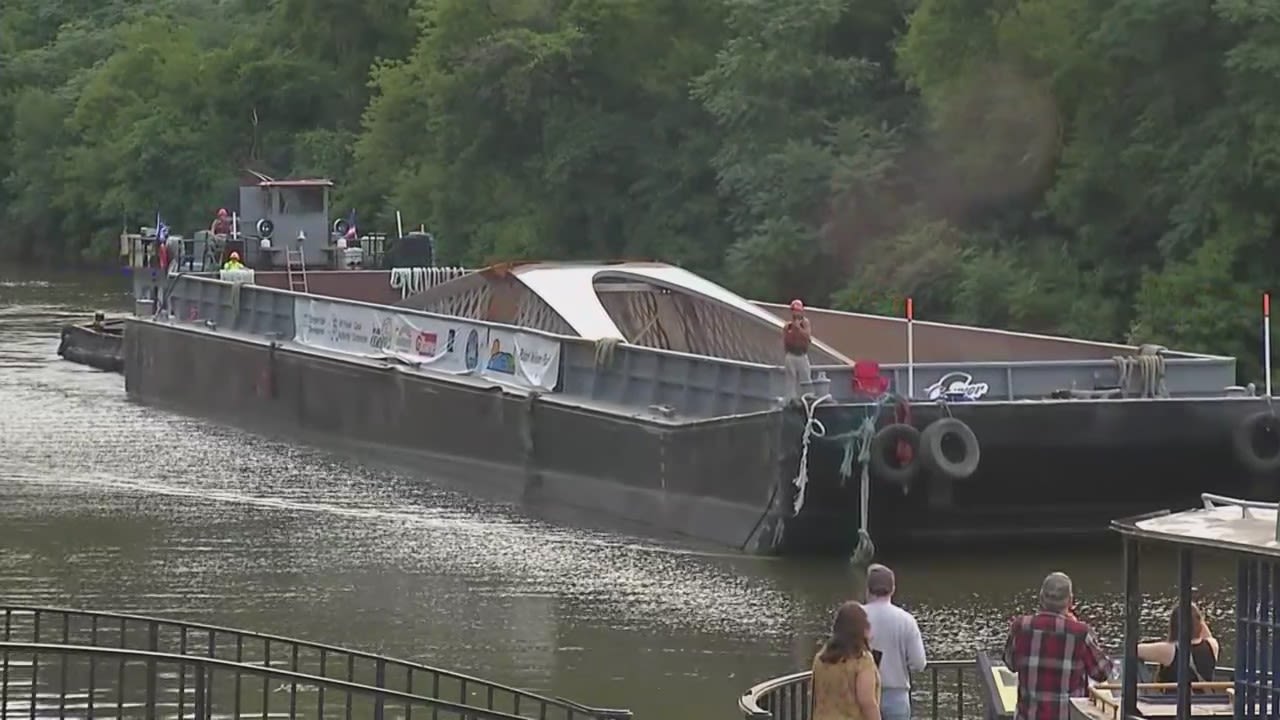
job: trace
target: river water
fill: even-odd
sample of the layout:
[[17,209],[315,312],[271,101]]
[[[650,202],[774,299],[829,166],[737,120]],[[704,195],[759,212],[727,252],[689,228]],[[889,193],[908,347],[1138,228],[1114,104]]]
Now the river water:
[[[844,563],[742,557],[538,520],[517,507],[483,502],[433,483],[430,467],[411,473],[353,459],[334,449],[251,435],[223,425],[129,403],[121,377],[61,361],[55,354],[61,324],[85,319],[96,309],[123,311],[129,307],[126,280],[116,275],[47,275],[0,266],[0,603],[34,603],[168,616],[293,636],[416,660],[595,705],[631,708],[638,718],[735,718],[737,696],[761,679],[805,668],[834,608],[850,590]],[[959,552],[882,558],[899,572],[899,602],[917,614],[931,658],[971,658],[976,648],[999,648],[1010,616],[1032,607],[1040,578],[1056,569],[1073,575],[1083,616],[1113,648],[1121,633],[1119,542],[1111,549]],[[1172,559],[1144,564],[1145,618],[1150,633],[1160,632],[1175,580]],[[1199,600],[1229,649],[1232,592],[1222,567],[1203,571]]]

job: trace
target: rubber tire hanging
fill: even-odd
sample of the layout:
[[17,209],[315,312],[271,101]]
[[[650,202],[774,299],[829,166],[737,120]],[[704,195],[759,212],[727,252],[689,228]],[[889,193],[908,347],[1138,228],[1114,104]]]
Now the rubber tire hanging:
[[[1259,474],[1271,474],[1280,471],[1280,418],[1270,411],[1260,411],[1247,417],[1237,425],[1232,434],[1232,444],[1234,453],[1238,461],[1249,471]],[[1259,432],[1269,434],[1275,451],[1268,454],[1259,453],[1254,442]]]
[[[879,430],[872,438],[868,460],[869,470],[873,478],[905,486],[911,483],[918,473],[921,442],[920,432],[910,425],[902,423],[893,423]],[[899,447],[904,443],[910,449],[911,459],[904,464],[900,464]]]
[[[921,434],[922,462],[933,476],[955,481],[967,479],[976,471],[980,461],[980,446],[976,435],[968,425],[955,417],[942,417],[929,424]],[[942,444],[950,438],[959,442],[964,451],[959,459],[953,460],[947,457]]]

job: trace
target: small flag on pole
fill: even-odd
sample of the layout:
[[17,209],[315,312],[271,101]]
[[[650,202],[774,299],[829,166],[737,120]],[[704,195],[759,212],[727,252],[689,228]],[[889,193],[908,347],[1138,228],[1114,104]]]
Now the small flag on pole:
[[159,213],[157,211],[155,233],[157,242],[162,243],[168,240],[169,233],[169,228],[163,221]]

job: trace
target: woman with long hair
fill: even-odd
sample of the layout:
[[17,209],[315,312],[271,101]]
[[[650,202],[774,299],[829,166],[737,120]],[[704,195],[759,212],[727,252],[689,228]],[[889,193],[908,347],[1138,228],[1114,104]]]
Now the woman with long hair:
[[880,707],[880,675],[870,647],[870,624],[865,610],[859,603],[850,601],[842,604],[836,612],[830,636],[814,658],[812,676],[813,720],[881,720]]
[[[1199,607],[1194,602],[1191,606],[1191,627],[1190,666],[1193,682],[1213,682],[1219,652],[1219,642],[1213,635]],[[1179,623],[1177,605],[1169,613],[1167,640],[1139,644],[1137,648],[1139,659],[1158,664],[1159,668],[1156,675],[1156,682],[1165,683],[1177,682],[1178,667],[1180,662],[1184,662],[1182,649],[1178,647]]]

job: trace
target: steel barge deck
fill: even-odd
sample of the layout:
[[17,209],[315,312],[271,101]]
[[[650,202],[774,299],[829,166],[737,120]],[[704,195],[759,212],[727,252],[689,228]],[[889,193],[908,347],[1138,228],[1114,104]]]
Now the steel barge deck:
[[[774,353],[780,319],[695,276],[662,264],[533,265],[482,271],[446,282],[389,306],[194,275],[169,278],[161,312],[130,319],[125,329],[126,386],[131,396],[253,425],[302,431],[384,446],[428,464],[445,462],[465,480],[524,503],[563,505],[748,552],[820,554],[849,552],[858,537],[862,459],[870,468],[869,529],[881,545],[1101,531],[1116,511],[1195,503],[1207,477],[1217,477],[1216,491],[1276,495],[1268,445],[1241,461],[1239,437],[1272,428],[1266,400],[1223,390],[1234,381],[1234,359],[1165,352],[1161,379],[1173,397],[1044,399],[1063,389],[1115,386],[1124,362],[1104,358],[1033,362],[920,363],[913,367],[919,397],[941,376],[964,369],[969,384],[938,400],[903,403],[907,418],[864,390],[866,368],[827,345],[815,345],[816,368],[830,383],[815,383],[812,409],[782,405],[782,368],[764,361]],[[980,458],[927,462],[929,427],[943,420],[968,427],[979,446],[959,448]],[[701,334],[645,342],[636,331],[654,318],[670,327],[681,318],[699,318]],[[860,434],[870,412],[876,437],[906,424],[912,431],[865,454]],[[905,367],[897,364],[875,368],[885,386],[906,388]],[[599,290],[597,312],[584,316],[574,285]],[[387,273],[369,272],[345,282],[387,283]],[[604,335],[606,320],[621,338]],[[814,437],[815,419],[826,433]]]

